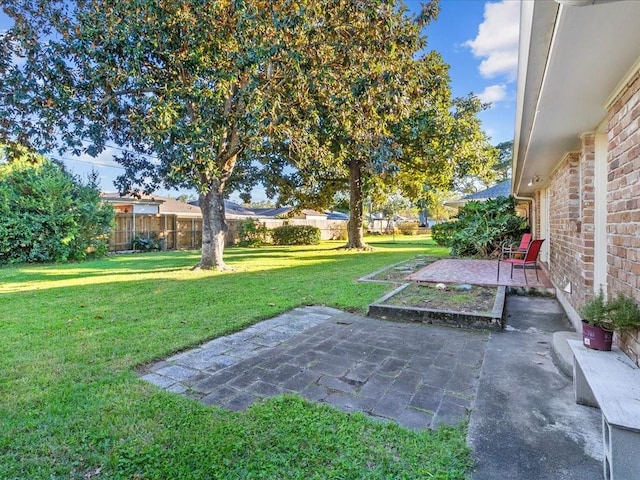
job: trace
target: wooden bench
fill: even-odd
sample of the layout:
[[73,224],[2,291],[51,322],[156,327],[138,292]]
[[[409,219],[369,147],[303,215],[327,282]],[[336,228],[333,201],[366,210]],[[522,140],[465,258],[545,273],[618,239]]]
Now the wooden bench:
[[629,480],[640,479],[640,467],[638,460],[640,453],[640,370],[623,352],[616,348],[609,353],[585,348],[580,341],[567,340],[574,354],[573,380],[576,403],[600,408],[602,415],[604,455],[604,479],[609,480]]

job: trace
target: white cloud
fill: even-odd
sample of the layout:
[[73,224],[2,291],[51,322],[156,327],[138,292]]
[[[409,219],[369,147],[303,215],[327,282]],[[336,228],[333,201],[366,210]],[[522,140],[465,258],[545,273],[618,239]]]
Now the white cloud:
[[479,70],[483,77],[492,78],[501,75],[505,75],[509,81],[515,80],[517,70],[519,31],[520,0],[504,0],[498,3],[485,3],[484,21],[479,25],[478,34],[473,40],[469,40],[463,44],[471,49],[475,57],[482,58]]
[[498,84],[496,85],[487,86],[481,93],[477,94],[477,96],[482,102],[487,103],[496,103],[506,98],[507,94],[506,84]]

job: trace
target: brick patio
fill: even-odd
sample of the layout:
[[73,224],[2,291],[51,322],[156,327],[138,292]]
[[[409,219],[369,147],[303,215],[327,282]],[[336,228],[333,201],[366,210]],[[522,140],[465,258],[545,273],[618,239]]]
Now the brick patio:
[[500,279],[496,280],[498,265],[498,260],[454,259],[443,259],[434,262],[422,269],[408,276],[407,280],[419,282],[466,283],[477,285],[502,285],[512,287],[527,287],[539,289],[549,289],[554,288],[544,269],[538,268],[539,281],[536,281],[536,275],[534,269],[527,269],[528,286],[525,282],[524,271],[520,268],[514,268],[513,278],[510,278],[510,267],[507,263],[500,266]]

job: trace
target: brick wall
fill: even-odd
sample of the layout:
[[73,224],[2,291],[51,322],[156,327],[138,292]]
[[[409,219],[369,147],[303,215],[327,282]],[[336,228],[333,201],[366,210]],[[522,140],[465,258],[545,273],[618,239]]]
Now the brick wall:
[[[582,197],[581,188],[584,182],[581,177],[585,172],[593,174],[593,165],[589,168],[584,161],[585,154],[580,153],[568,153],[550,178],[549,197],[549,225],[551,242],[549,246],[550,270],[551,278],[555,285],[562,288],[568,283],[573,284],[573,292],[568,299],[574,308],[579,309],[592,290],[593,280],[593,209],[587,218],[592,224],[586,224],[581,214]],[[582,234],[584,229],[591,234]]]
[[[640,301],[640,75],[638,75],[619,96],[609,110],[608,137],[608,174],[607,203],[608,207],[607,224],[608,250],[608,289],[611,296],[623,291]],[[618,339],[619,344],[636,363],[640,365],[640,332],[633,332]]]

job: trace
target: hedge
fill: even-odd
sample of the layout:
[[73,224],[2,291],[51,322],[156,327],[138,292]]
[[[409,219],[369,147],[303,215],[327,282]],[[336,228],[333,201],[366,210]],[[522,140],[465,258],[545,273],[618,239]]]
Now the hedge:
[[321,232],[318,227],[303,225],[283,225],[276,228],[271,231],[271,236],[275,245],[316,245],[320,243],[321,237]]

